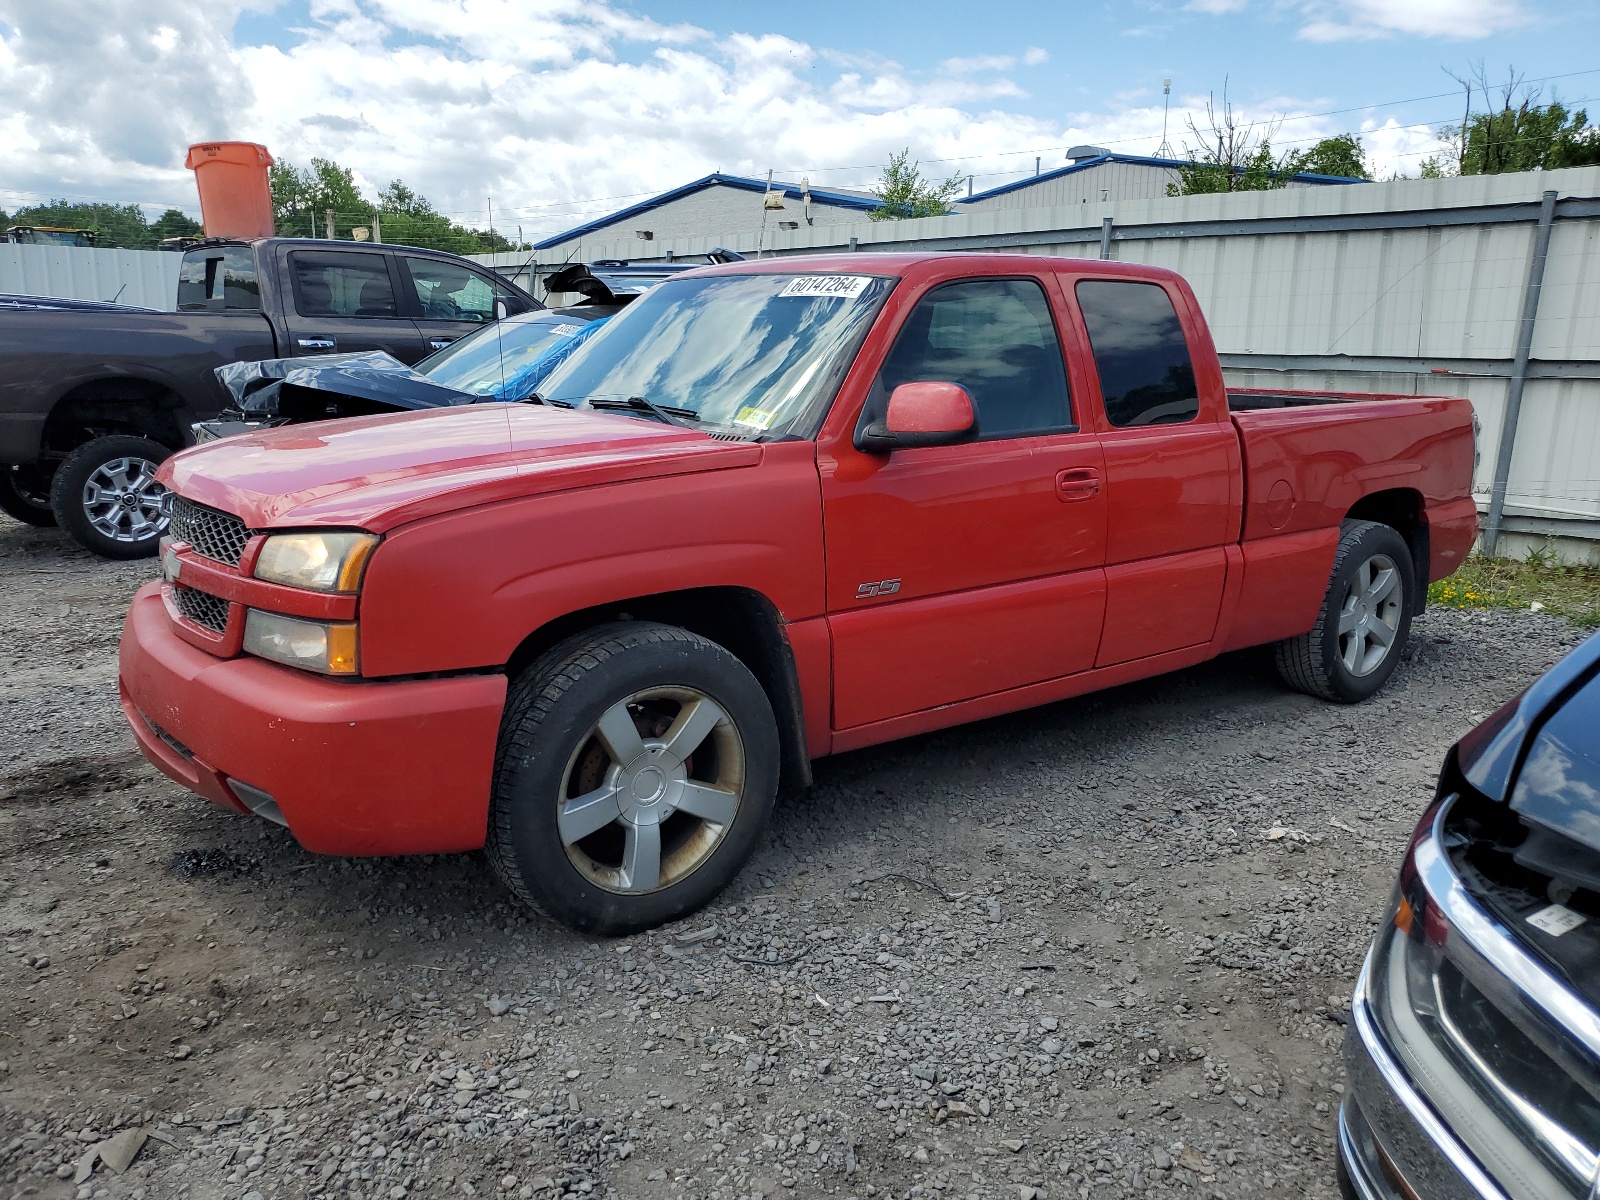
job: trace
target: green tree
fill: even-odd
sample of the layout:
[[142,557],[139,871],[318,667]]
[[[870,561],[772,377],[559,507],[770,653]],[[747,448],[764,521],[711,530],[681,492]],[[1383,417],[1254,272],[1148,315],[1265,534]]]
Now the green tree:
[[179,237],[200,237],[203,233],[202,225],[176,208],[169,208],[154,222],[150,225],[150,235],[152,243],[157,245],[165,239]]
[[1359,136],[1348,133],[1322,139],[1304,151],[1275,155],[1270,144],[1282,121],[1259,123],[1243,119],[1232,107],[1225,82],[1221,106],[1216,104],[1214,95],[1207,98],[1206,127],[1202,130],[1191,115],[1187,123],[1194,142],[1183,147],[1189,165],[1179,168],[1179,182],[1167,186],[1167,195],[1177,195],[1270,190],[1284,187],[1301,172],[1357,178],[1369,178]]
[[[1465,115],[1462,124],[1439,128],[1438,137],[1455,144],[1455,172],[1461,175],[1493,174],[1586,165],[1600,163],[1600,128],[1590,127],[1586,110],[1571,110],[1556,97],[1542,105],[1540,90],[1527,87],[1522,76],[1509,67],[1504,84],[1490,85],[1481,60],[1464,76],[1451,74],[1466,91]],[[1473,112],[1474,93],[1487,99],[1498,90],[1498,105],[1491,101],[1485,112]]]
[[1586,110],[1569,111],[1559,100],[1541,106],[1525,95],[1514,105],[1508,102],[1496,111],[1474,114],[1466,123],[1464,140],[1459,128],[1440,131],[1444,137],[1454,136],[1464,146],[1458,171],[1463,175],[1492,174],[1585,165],[1600,163],[1600,128],[1589,127]]
[[379,191],[376,205],[364,198],[355,182],[353,170],[330,160],[315,158],[306,170],[282,160],[269,169],[276,232],[281,236],[325,237],[326,210],[335,210],[335,237],[349,241],[356,226],[370,227],[376,215],[384,243],[470,254],[517,248],[502,236],[460,226],[436,210],[429,200],[397,178]]
[[869,211],[869,218],[876,221],[947,215],[953,212],[948,202],[960,192],[961,176],[955,175],[936,185],[922,177],[919,163],[910,162],[908,147],[890,157],[877,186],[870,193],[880,201],[880,207]]
[[1280,167],[1289,174],[1307,173],[1348,178],[1371,179],[1365,160],[1360,137],[1351,132],[1321,139],[1307,150],[1286,156]]
[[354,226],[369,225],[375,207],[364,198],[355,182],[353,170],[328,159],[312,158],[310,168],[298,168],[286,161],[277,162],[269,170],[269,185],[272,189],[275,227],[280,236],[327,236],[326,215],[330,209],[334,215],[334,236],[349,240]]
[[91,229],[98,235],[97,246],[116,248],[143,249],[153,246],[154,242],[142,211],[137,204],[76,203],[60,198],[44,204],[22,208],[12,215],[9,225],[49,226],[78,229]]

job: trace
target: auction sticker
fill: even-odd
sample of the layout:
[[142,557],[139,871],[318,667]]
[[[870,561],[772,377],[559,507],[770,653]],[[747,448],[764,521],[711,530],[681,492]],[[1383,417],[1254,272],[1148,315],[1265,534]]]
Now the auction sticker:
[[1552,904],[1525,918],[1528,924],[1554,937],[1558,937],[1586,923],[1586,916],[1559,904]]
[[858,298],[871,282],[871,277],[834,275],[806,275],[792,278],[778,295],[782,297],[825,298]]
[[778,414],[776,410],[766,410],[751,406],[745,406],[738,409],[733,423],[753,427],[760,430],[769,429]]

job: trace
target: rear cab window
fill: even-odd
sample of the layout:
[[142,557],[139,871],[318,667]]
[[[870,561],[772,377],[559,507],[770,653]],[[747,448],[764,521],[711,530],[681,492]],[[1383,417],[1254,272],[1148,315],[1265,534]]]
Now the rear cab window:
[[378,253],[323,251],[294,251],[287,256],[296,312],[303,317],[395,318],[400,316],[386,254]]
[[254,249],[247,245],[197,247],[186,252],[180,266],[177,301],[178,311],[232,310],[259,311],[261,307],[259,281]]
[[1192,356],[1169,294],[1159,284],[1131,281],[1079,280],[1075,293],[1089,336],[1107,418],[1114,428],[1192,422],[1199,416],[1199,402]]

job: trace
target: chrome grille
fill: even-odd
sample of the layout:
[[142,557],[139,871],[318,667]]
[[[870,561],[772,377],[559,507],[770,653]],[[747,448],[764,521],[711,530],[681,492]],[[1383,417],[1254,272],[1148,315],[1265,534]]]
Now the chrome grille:
[[250,532],[244,523],[236,517],[185,499],[180,496],[173,496],[169,532],[171,536],[190,545],[197,554],[231,566],[239,565]]
[[229,602],[222,598],[193,588],[177,585],[174,589],[174,601],[181,614],[192,622],[219,634],[225,631],[229,613]]

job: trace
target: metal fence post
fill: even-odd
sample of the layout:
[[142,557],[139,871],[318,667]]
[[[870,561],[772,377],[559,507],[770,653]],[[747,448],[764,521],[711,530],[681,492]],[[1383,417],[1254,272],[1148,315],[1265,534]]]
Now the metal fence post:
[[1109,260],[1111,256],[1111,249],[1114,223],[1112,216],[1105,216],[1102,221],[1100,247],[1100,252],[1099,256],[1101,260]]
[[1531,253],[1512,370],[1508,384],[1491,494],[1482,540],[1484,554],[1491,557],[1496,554],[1526,377],[1552,229],[1557,194],[1556,190],[1546,190],[1543,195]]

